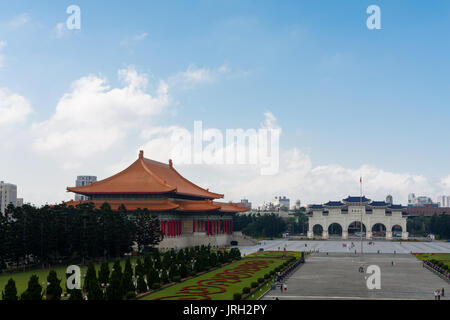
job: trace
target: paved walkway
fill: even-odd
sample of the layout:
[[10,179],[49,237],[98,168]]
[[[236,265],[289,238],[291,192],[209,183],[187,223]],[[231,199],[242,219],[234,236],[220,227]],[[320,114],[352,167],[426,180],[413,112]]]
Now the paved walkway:
[[[434,300],[434,289],[445,288],[446,296],[442,300],[449,300],[450,288],[449,284],[430,271],[422,267],[422,263],[414,257],[409,254],[363,254],[362,263],[365,267],[369,265],[378,265],[381,270],[381,289],[368,290],[365,278],[368,274],[357,272],[361,262],[361,258],[350,253],[314,253],[308,257],[306,263],[290,276],[286,282],[288,288],[286,292],[281,293],[279,289],[270,291],[263,300],[272,300],[276,298],[283,300],[288,299],[292,300],[325,299],[374,299],[378,300],[389,299],[415,299],[423,299]],[[391,266],[393,260],[395,265]]]
[[[243,254],[249,254],[259,250],[259,248],[264,248],[264,250],[283,250],[286,246],[286,250],[295,251],[309,251],[330,252],[343,253],[354,252],[355,250],[360,251],[360,240],[341,240],[315,241],[300,241],[295,240],[291,241],[285,240],[265,240],[254,246],[240,246],[239,248]],[[368,245],[369,241],[363,241],[363,251],[367,253],[376,253],[380,250],[380,253],[408,253],[450,253],[450,243],[437,241],[429,242],[402,242],[380,241],[374,241],[374,245]],[[351,246],[352,241],[353,241],[354,245],[353,249]],[[347,243],[347,248],[342,245]]]

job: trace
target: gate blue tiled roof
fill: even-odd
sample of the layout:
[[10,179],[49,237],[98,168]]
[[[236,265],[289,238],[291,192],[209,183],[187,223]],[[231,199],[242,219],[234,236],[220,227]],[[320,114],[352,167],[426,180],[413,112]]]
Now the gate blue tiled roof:
[[369,199],[364,196],[361,198],[358,196],[349,196],[345,199],[343,199],[343,201],[353,203],[359,203],[361,199],[362,201],[363,202],[370,202],[370,199]]

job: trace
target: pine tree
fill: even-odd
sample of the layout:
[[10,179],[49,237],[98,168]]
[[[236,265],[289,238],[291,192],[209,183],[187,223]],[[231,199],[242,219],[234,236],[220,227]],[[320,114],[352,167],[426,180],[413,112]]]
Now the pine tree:
[[51,270],[48,275],[47,280],[48,284],[46,292],[46,299],[49,300],[59,300],[61,299],[62,289],[60,283],[61,283],[61,279],[59,279],[58,280],[56,271],[52,270]]
[[164,268],[161,272],[161,281],[163,284],[167,284],[169,281],[169,279],[167,273],[165,269]]
[[92,281],[92,280],[97,279],[97,277],[94,263],[93,262],[89,262],[86,274],[84,281],[83,291],[86,293],[89,292],[89,286]]
[[108,262],[104,261],[101,265],[98,276],[99,283],[103,286],[106,286],[109,280],[110,274],[109,266]]
[[37,275],[32,275],[29,280],[28,285],[28,286],[25,292],[23,292],[21,296],[21,300],[42,300],[42,287],[39,283],[39,279]]
[[109,282],[109,285],[107,286],[106,293],[106,298],[109,300],[123,300],[123,298],[125,294],[122,287],[122,272],[120,264],[120,261],[116,261],[113,267],[113,268]]
[[94,263],[90,262],[88,266],[88,268],[85,279],[84,285],[84,289],[87,295],[89,301],[90,300],[102,300],[103,298],[103,292],[98,280],[97,277]]
[[127,296],[128,297],[130,293],[135,293],[136,289],[133,280],[133,272],[130,259],[128,258],[125,263],[124,274],[123,272],[122,281],[122,285],[123,291]]
[[159,275],[159,271],[154,268],[151,268],[149,271],[147,278],[147,283],[149,288],[151,288],[153,284],[158,283],[156,284],[160,284],[161,281]]
[[148,291],[148,288],[143,275],[137,275],[137,292],[140,293],[144,293]]
[[70,293],[69,300],[74,301],[84,300],[83,299],[83,297],[81,289],[73,289],[68,293]]
[[11,277],[5,287],[4,293],[3,291],[2,295],[2,299],[6,301],[17,301],[18,299],[17,291],[15,282]]

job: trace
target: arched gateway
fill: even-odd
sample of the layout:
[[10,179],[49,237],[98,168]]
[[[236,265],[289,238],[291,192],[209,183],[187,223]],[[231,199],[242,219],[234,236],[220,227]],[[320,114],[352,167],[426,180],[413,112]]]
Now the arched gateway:
[[[322,229],[321,237],[327,239],[331,236],[341,235],[343,239],[347,239],[353,236],[360,238],[361,226],[362,219],[363,238],[370,239],[383,236],[387,239],[392,239],[393,237],[400,237],[403,239],[408,239],[408,232],[406,232],[406,226],[407,214],[401,205],[392,205],[382,201],[372,201],[365,197],[353,197],[349,196],[341,201],[331,201],[322,205],[310,205],[307,212],[309,225],[308,238],[314,238],[313,226],[320,225]],[[337,232],[340,226],[341,231]]]

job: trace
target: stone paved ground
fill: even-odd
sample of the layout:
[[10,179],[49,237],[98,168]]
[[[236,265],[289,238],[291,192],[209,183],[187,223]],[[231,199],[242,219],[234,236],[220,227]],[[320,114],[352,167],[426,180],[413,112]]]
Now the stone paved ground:
[[[279,289],[270,291],[263,299],[272,300],[277,297],[281,300],[288,299],[294,300],[323,299],[428,299],[434,300],[433,290],[445,287],[446,295],[450,295],[450,288],[449,284],[430,271],[422,267],[422,263],[410,254],[364,254],[362,258],[352,253],[313,253],[307,259],[306,263],[290,276],[286,281],[288,288],[286,292],[280,293]],[[358,269],[361,264],[365,266],[372,265],[378,265],[381,270],[381,290],[367,290],[365,277],[369,275],[363,273],[359,273]],[[448,296],[441,299],[449,300]],[[391,266],[394,260],[395,265]]]
[[[323,252],[349,253],[349,251],[354,252],[356,249],[358,253],[360,249],[360,241],[356,239],[355,240],[304,241],[273,240],[261,241],[258,245],[246,247],[239,247],[243,254],[247,254],[252,253],[262,248],[265,250],[283,250],[286,246],[286,250],[299,251],[309,250]],[[442,242],[438,241],[428,242],[402,242],[380,241],[374,241],[374,245],[368,245],[368,241],[363,241],[363,251],[369,253],[377,253],[379,249],[380,253],[410,253],[450,253],[450,242]],[[354,242],[355,247],[349,250],[352,241]],[[342,246],[344,243],[348,245],[347,248]]]

